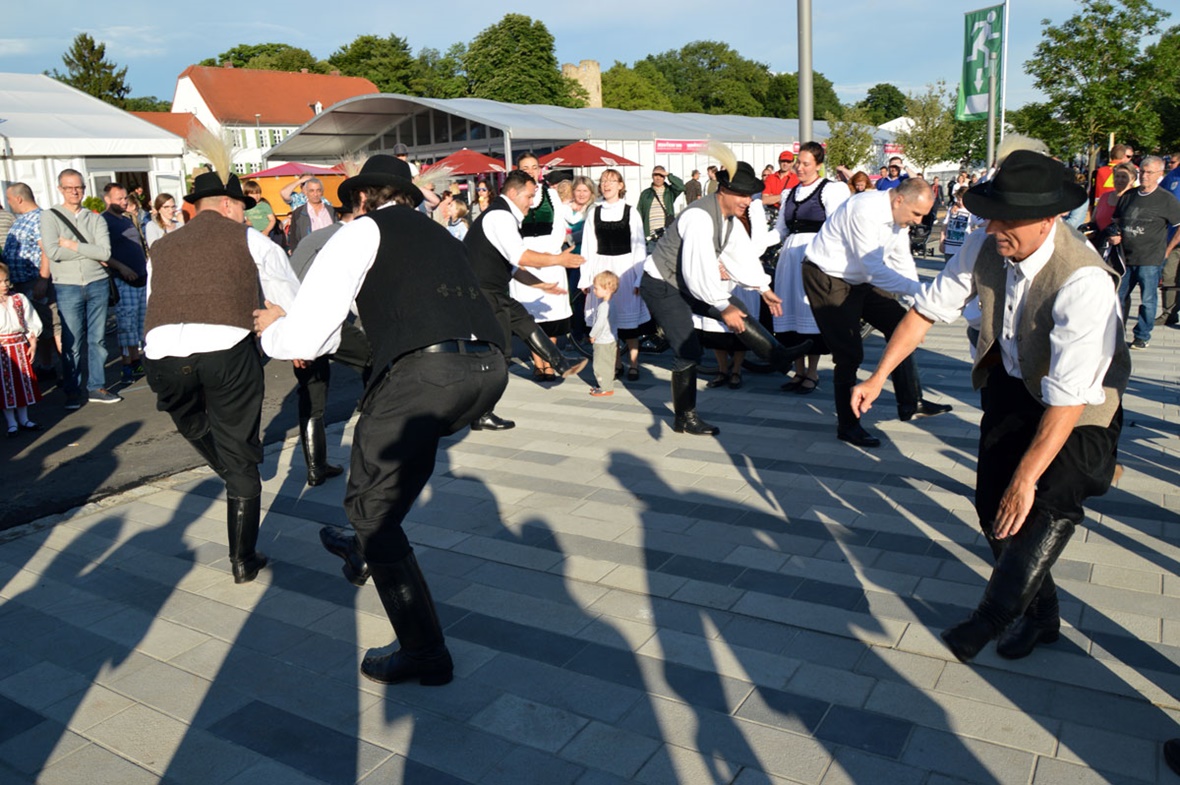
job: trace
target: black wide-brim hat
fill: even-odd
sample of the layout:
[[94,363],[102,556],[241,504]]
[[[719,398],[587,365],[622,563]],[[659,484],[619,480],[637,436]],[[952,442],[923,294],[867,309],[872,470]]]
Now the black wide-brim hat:
[[197,176],[194,180],[192,192],[183,197],[186,202],[193,204],[206,197],[227,196],[243,203],[248,211],[258,204],[254,198],[244,194],[239,178],[234,174],[229,174],[227,181],[223,183],[220,174],[210,171]]
[[413,175],[408,163],[390,155],[384,154],[376,154],[367,159],[358,174],[343,181],[337,189],[338,198],[342,203],[351,205],[354,189],[370,187],[392,186],[407,193],[417,205],[423,201],[424,197],[421,191],[413,182]]
[[1069,212],[1086,201],[1088,197],[1084,188],[1076,184],[1063,164],[1046,155],[1028,150],[1016,150],[1007,157],[992,178],[967,190],[963,198],[964,206],[973,214],[986,219],[1011,220],[1045,218]]
[[720,187],[724,188],[733,193],[745,196],[750,196],[764,191],[764,183],[756,174],[751,165],[745,162],[739,161],[736,167],[736,172],[731,175],[726,169],[719,169],[717,173],[717,179]]

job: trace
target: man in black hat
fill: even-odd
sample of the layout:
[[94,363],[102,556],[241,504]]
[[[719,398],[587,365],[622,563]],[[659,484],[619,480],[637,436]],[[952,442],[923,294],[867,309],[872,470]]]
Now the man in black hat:
[[[850,397],[864,353],[861,326],[862,319],[889,337],[906,312],[894,297],[912,297],[922,289],[909,246],[908,230],[932,210],[933,200],[931,189],[922,179],[913,178],[888,191],[874,191],[856,195],[846,201],[826,220],[807,250],[802,267],[803,284],[817,324],[834,360],[833,388],[837,419],[837,438],[860,447],[878,447],[881,441],[859,423],[850,406]],[[951,411],[951,406],[923,401],[916,369],[911,359],[893,378],[900,420],[909,420],[916,416],[931,416]]]
[[198,212],[183,230],[165,235],[152,246],[144,331],[148,383],[157,396],[157,408],[170,414],[178,430],[226,483],[229,549],[235,583],[251,581],[268,560],[255,550],[259,530],[261,485],[258,466],[264,456],[259,435],[264,384],[262,365],[252,334],[252,312],[258,306],[259,286],[268,299],[290,306],[300,287],[281,248],[245,223],[244,211],[254,206],[256,200],[244,194],[237,176],[208,172],[195,178],[193,192],[184,197]]
[[[718,172],[719,191],[695,201],[670,223],[645,264],[640,291],[653,319],[662,327],[674,353],[671,382],[675,432],[697,435],[716,435],[720,429],[704,421],[696,414],[697,370],[703,351],[692,322],[694,313],[724,322],[748,348],[783,373],[789,372],[796,358],[803,356],[811,345],[810,340],[788,349],[782,346],[730,291],[723,278],[720,259],[735,232],[746,232],[741,220],[745,217],[753,194],[762,191],[762,183],[748,163],[736,161]],[[754,253],[746,260],[757,264],[758,275],[751,276],[726,268],[733,282],[757,289],[774,314],[781,314],[781,301],[775,294]]]
[[504,336],[468,262],[464,246],[445,229],[416,210],[423,197],[404,162],[387,155],[373,155],[357,175],[341,183],[341,199],[350,201],[358,218],[339,230],[321,251],[289,313],[270,305],[254,314],[264,350],[273,357],[295,359],[319,356],[335,350],[343,323],[354,303],[373,348],[375,374],[367,387],[355,431],[345,507],[355,535],[328,528],[320,534],[326,549],[344,559],[344,573],[352,583],[363,584],[370,573],[401,648],[392,654],[371,649],[360,665],[365,677],[385,684],[417,679],[422,685],[442,685],[452,680],[453,665],[428,587],[401,524],[432,475],[441,438],[465,427],[493,406],[507,385]]
[[1115,470],[1122,415],[1121,398],[1131,369],[1116,294],[1117,277],[1081,236],[1057,218],[1085,201],[1085,190],[1072,182],[1062,164],[1040,153],[1020,149],[1007,156],[993,179],[968,189],[963,202],[972,213],[988,220],[986,233],[974,232],[897,327],[873,376],[852,391],[852,406],[859,416],[869,409],[879,393],[885,376],[922,341],[934,320],[950,322],[978,295],[982,318],[971,382],[981,391],[982,417],[975,503],[980,522],[996,562],[982,600],[969,619],[941,634],[958,659],[967,662],[996,636],[999,655],[1017,659],[1058,638],[1060,624],[1056,591],[1050,570],[1084,515],[1083,500],[1108,490]]

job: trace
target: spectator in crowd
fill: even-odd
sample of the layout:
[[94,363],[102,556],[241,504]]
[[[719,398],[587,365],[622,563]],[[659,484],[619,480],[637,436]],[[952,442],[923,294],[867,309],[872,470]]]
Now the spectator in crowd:
[[177,209],[175,198],[170,194],[162,193],[153,201],[153,218],[146,228],[145,237],[149,250],[156,241],[167,234],[181,227],[181,211]]
[[700,178],[701,174],[699,169],[693,169],[689,180],[685,182],[685,200],[686,204],[690,204],[700,198],[704,195]]
[[1133,167],[1134,150],[1131,146],[1123,144],[1116,144],[1111,149],[1108,163],[1097,170],[1095,174],[1093,199],[1096,203],[1101,197],[1115,189],[1115,185],[1113,177],[1115,168],[1121,164]]
[[111,247],[111,256],[107,267],[114,272],[113,277],[120,297],[114,307],[118,339],[122,354],[121,382],[128,384],[145,373],[140,358],[140,351],[144,338],[144,321],[146,314],[146,286],[148,278],[146,242],[137,225],[135,218],[129,215],[126,206],[133,201],[124,187],[116,183],[111,183],[104,187],[104,201],[108,207],[101,215],[107,225]]
[[41,209],[37,204],[32,190],[26,183],[16,182],[8,186],[6,193],[8,205],[17,217],[3,245],[3,259],[10,266],[9,275],[14,291],[27,298],[36,312],[43,329],[37,344],[37,355],[34,359],[34,369],[43,380],[54,373],[54,363],[60,348],[60,320],[55,320],[56,309],[50,275],[50,260],[41,248]]
[[307,202],[291,211],[288,235],[288,243],[291,248],[296,247],[302,239],[312,232],[335,223],[338,219],[334,207],[323,199],[324,188],[322,182],[317,178],[312,177],[303,181],[302,190]]

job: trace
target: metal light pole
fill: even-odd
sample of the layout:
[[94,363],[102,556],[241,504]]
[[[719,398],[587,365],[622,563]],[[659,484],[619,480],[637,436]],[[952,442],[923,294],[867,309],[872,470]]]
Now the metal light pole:
[[987,156],[986,167],[990,169],[994,165],[995,151],[995,134],[997,115],[997,106],[996,97],[997,79],[996,70],[997,56],[993,51],[989,58],[989,81],[987,127]]
[[811,0],[798,0],[798,48],[799,58],[798,73],[799,117],[798,122],[800,142],[814,141],[813,126],[814,114],[812,68]]

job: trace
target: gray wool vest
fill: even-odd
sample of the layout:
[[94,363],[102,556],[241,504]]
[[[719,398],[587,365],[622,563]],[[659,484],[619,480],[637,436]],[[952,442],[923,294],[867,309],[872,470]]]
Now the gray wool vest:
[[[1099,267],[1116,278],[1112,285],[1117,286],[1117,277],[1077,232],[1058,219],[1054,251],[1048,262],[1032,281],[1017,328],[1017,341],[1021,374],[1030,394],[1044,405],[1041,395],[1042,380],[1049,370],[1051,355],[1050,335],[1054,325],[1053,309],[1057,293],[1074,273],[1086,267]],[[972,385],[978,390],[985,385],[990,366],[983,361],[996,345],[997,337],[1003,329],[1007,274],[1003,257],[997,251],[994,237],[988,237],[983,243],[976,262],[973,275],[980,302],[982,317],[976,362],[972,372]],[[1103,381],[1106,398],[1104,403],[1085,407],[1078,425],[1108,426],[1113,419],[1128,381],[1131,364],[1125,341],[1119,340],[1114,356]]]

